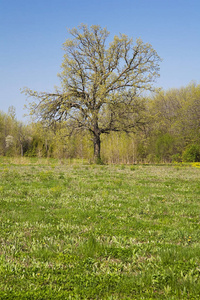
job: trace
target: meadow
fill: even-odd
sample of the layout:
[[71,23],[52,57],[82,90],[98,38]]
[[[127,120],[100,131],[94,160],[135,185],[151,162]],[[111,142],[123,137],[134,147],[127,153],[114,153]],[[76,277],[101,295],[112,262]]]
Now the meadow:
[[82,161],[61,161],[46,159],[28,159],[0,158],[0,299],[114,299],[200,299],[200,164],[152,165],[90,165]]

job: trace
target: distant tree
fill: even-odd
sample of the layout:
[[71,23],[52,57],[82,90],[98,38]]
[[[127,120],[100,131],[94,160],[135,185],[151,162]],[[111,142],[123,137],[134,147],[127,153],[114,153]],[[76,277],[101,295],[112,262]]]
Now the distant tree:
[[[151,116],[148,126],[148,135],[151,143],[149,147],[150,154],[156,154],[157,159],[159,157],[158,152],[161,154],[161,152],[157,150],[162,148],[163,155],[169,157],[169,161],[177,156],[178,160],[182,156],[182,152],[185,151],[186,147],[195,144],[200,144],[200,84],[190,83],[188,86],[177,89],[162,90],[158,93],[154,94],[153,98],[149,99],[148,104],[149,115]],[[172,144],[167,151],[165,148],[167,140],[168,139],[168,145]]]
[[8,111],[8,116],[10,116],[14,122],[15,119],[16,121],[16,108],[13,106],[9,106]]
[[114,37],[113,41],[108,45],[107,40],[109,33],[105,28],[103,29],[99,26],[92,26],[89,28],[85,25],[81,25],[78,29],[74,28],[68,32],[73,36],[64,43],[64,49],[65,53],[60,76],[62,87],[61,91],[57,89],[54,93],[40,92],[33,91],[27,88],[23,90],[27,95],[36,98],[37,102],[32,102],[29,107],[30,113],[35,115],[38,119],[50,124],[55,124],[55,122],[65,120],[67,125],[71,132],[75,130],[87,130],[92,134],[94,149],[94,156],[97,161],[100,160],[100,149],[101,141],[100,136],[104,133],[108,134],[113,131],[124,131],[128,132],[138,126],[142,126],[145,121],[141,113],[144,108],[144,104],[138,97],[143,90],[152,90],[152,84],[158,76],[160,58],[150,44],[144,44],[139,38],[133,46],[133,40],[127,36],[123,34]]

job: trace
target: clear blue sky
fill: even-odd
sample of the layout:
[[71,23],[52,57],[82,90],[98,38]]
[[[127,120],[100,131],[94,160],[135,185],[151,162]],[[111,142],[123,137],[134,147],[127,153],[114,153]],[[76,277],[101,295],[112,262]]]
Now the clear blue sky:
[[54,87],[60,84],[57,75],[60,71],[63,55],[62,45],[69,35],[66,29],[76,27],[83,22],[89,25],[97,24],[107,28],[110,32],[111,39],[115,34],[124,33],[135,39],[139,37],[145,42],[149,42],[162,58],[160,76],[156,85],[166,89],[184,86],[193,81],[200,83],[200,0],[75,0],[0,0],[0,110],[7,112],[9,106],[15,106],[18,119],[22,119],[24,112],[23,107],[26,102],[25,95],[20,93],[20,89],[26,86],[32,89],[40,91],[53,91]]

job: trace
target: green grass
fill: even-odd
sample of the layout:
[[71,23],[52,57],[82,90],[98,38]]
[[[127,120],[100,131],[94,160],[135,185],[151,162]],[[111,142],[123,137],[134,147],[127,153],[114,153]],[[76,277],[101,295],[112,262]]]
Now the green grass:
[[129,299],[200,299],[200,169],[198,165],[160,165],[116,166],[84,165],[76,161],[72,163],[60,162],[55,160],[19,159],[10,159],[0,158],[0,299]]

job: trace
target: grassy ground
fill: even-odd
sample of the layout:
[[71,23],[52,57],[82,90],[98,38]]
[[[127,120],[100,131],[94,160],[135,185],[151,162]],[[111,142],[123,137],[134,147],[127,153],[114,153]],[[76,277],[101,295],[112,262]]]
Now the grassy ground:
[[176,166],[104,166],[60,163],[54,160],[34,160],[0,159],[0,299],[137,299],[200,299],[200,169],[198,165]]

